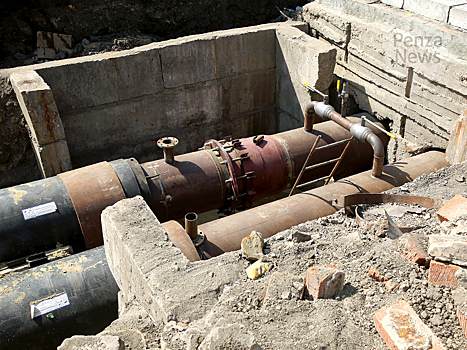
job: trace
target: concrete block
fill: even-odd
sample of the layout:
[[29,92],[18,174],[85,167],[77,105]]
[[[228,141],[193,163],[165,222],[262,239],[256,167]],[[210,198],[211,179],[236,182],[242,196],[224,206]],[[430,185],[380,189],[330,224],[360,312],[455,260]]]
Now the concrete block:
[[445,348],[441,342],[426,325],[425,325],[406,301],[402,300],[380,310],[374,315],[374,319],[376,328],[387,345],[393,350],[402,350],[414,348],[423,348],[435,350],[444,350]]
[[221,78],[232,76],[243,73],[275,68],[275,31],[273,28],[269,29],[264,29],[258,26],[256,30],[251,30],[243,28],[226,32],[216,37],[215,42],[215,61],[217,76]]
[[450,134],[448,145],[446,151],[446,160],[451,164],[457,164],[463,162],[467,160],[467,111],[464,111],[461,116],[456,122]]
[[227,78],[221,79],[222,89],[221,97],[217,102],[222,110],[223,117],[230,116],[238,116],[268,108],[275,107],[276,105],[275,87],[276,73],[274,69],[270,69],[249,73],[247,73]]
[[321,91],[327,90],[332,83],[334,67],[336,60],[336,51],[330,44],[311,37],[303,33],[296,28],[281,28],[276,31],[277,42],[276,47],[276,55],[277,65],[276,72],[277,76],[276,81],[277,86],[278,106],[281,110],[291,115],[300,120],[303,120],[303,113],[302,108],[311,100],[308,91],[302,84],[305,82]]
[[27,72],[14,73],[9,77],[24,116],[27,122],[30,133],[31,140],[38,164],[39,169],[43,177],[49,177],[72,169],[71,160],[61,119],[52,92],[49,87],[35,71],[25,71]]
[[430,235],[429,239],[428,254],[437,260],[443,261],[467,267],[467,236],[441,235]]
[[345,274],[335,268],[331,267],[315,267],[317,268],[312,268],[307,271],[306,282],[307,290],[309,295],[313,297],[313,299],[327,298],[331,298],[339,291],[343,289],[344,284]]
[[429,283],[436,285],[443,286],[456,287],[460,284],[456,277],[456,272],[461,268],[458,266],[436,261],[432,261],[430,265],[429,276]]
[[53,33],[53,48],[59,52],[63,50],[64,51],[68,51],[66,52],[71,53],[73,48],[73,39],[72,35],[63,34]]
[[39,48],[53,48],[54,46],[54,42],[53,33],[49,32],[42,31],[38,31],[36,34],[37,38],[37,45],[35,45]]
[[200,319],[217,303],[220,294],[226,286],[244,277],[244,270],[242,262],[238,261],[234,253],[223,254],[221,260],[215,258],[208,260],[192,263],[170,242],[166,233],[142,197],[138,196],[133,198],[123,200],[105,209],[102,214],[102,225],[107,261],[120,289],[128,299],[135,299],[149,314],[153,320],[167,322],[171,320]]
[[36,49],[35,54],[36,55],[38,59],[54,59],[57,53],[55,49],[51,48],[43,48],[41,47]]
[[94,107],[154,94],[163,90],[163,86],[160,59],[157,50],[150,50],[115,52],[108,53],[91,57],[82,57],[74,59],[59,61],[53,65],[39,66],[36,70],[49,85],[53,92],[58,108],[64,116],[76,110]]
[[118,336],[102,335],[86,336],[76,335],[69,338],[65,339],[62,343],[56,350],[80,350],[84,349],[91,350],[124,350],[125,346],[124,341],[120,340]]
[[431,259],[428,254],[427,250],[428,244],[428,236],[424,235],[407,233],[398,239],[398,244],[399,250],[404,257],[411,262],[414,263],[425,266],[429,265]]
[[424,1],[416,0],[404,0],[403,10],[404,9],[411,12],[415,14],[421,15],[432,19],[447,23],[448,22],[449,12],[452,6],[463,4],[465,4],[465,0],[422,0]]
[[163,80],[165,88],[171,88],[185,85],[213,80],[217,78],[215,61],[216,63],[215,41],[213,37],[196,40],[188,40],[190,41],[175,40],[168,45],[160,49]]
[[303,299],[304,294],[305,290],[305,278],[291,274],[278,272],[274,272],[271,277],[269,282],[267,288],[265,295],[264,302],[282,300],[299,300]]
[[201,350],[232,349],[245,350],[262,350],[263,348],[259,346],[253,334],[243,325],[235,323],[236,324],[227,324],[213,328],[200,345],[198,349]]
[[449,18],[448,23],[455,26],[465,29],[467,29],[467,4],[462,5],[458,6],[453,6],[450,11],[449,14]]
[[467,214],[467,198],[464,197],[458,194],[453,197],[441,208],[436,213],[440,221],[455,221],[459,216]]
[[381,2],[387,5],[389,5],[398,8],[403,8],[404,0],[381,0]]

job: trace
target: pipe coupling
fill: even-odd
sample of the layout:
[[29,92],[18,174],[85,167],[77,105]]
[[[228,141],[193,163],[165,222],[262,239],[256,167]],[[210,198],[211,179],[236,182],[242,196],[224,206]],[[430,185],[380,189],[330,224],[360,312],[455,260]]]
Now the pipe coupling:
[[359,124],[352,124],[350,128],[350,133],[357,139],[362,142],[366,142],[366,139],[368,135],[373,133],[371,129],[365,126],[363,126]]
[[330,105],[326,104],[323,102],[317,102],[314,107],[315,113],[323,119],[327,120],[331,119],[330,117],[331,113],[335,111],[335,109]]

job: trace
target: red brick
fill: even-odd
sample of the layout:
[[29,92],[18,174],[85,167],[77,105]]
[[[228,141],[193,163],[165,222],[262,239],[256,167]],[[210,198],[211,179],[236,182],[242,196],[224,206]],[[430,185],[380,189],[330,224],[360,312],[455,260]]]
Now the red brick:
[[455,287],[459,286],[459,282],[455,276],[456,273],[461,267],[433,260],[430,265],[428,282],[433,283],[431,284],[437,285]]
[[374,268],[372,267],[371,269],[370,267],[367,277],[370,277],[377,281],[381,282],[385,282],[388,281],[388,278],[385,277],[380,275],[378,271]]
[[411,348],[418,348],[431,343],[430,350],[446,350],[440,341],[426,325],[425,325],[406,301],[402,300],[393,304],[378,311],[374,316],[375,326],[379,333],[391,350],[403,350]]
[[467,337],[467,305],[460,305],[458,306],[457,307],[457,315],[459,322],[460,325],[463,330],[466,337]]
[[428,254],[426,247],[428,243],[428,236],[407,233],[402,236],[398,239],[398,244],[399,250],[404,257],[411,262],[428,267],[431,259]]
[[447,202],[442,208],[438,210],[437,214],[440,221],[448,221],[446,220],[453,221],[459,216],[463,214],[467,214],[467,198],[466,198],[458,194]]
[[332,267],[322,267],[318,267],[312,268],[307,271],[306,284],[307,290],[309,295],[313,297],[313,299],[330,298],[335,295],[338,291],[343,289],[345,274],[337,269]]

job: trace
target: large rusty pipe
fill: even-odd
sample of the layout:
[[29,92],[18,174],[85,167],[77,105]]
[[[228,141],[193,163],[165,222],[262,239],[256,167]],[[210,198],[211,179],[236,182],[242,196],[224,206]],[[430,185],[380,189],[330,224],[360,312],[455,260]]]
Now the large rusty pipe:
[[[237,205],[247,206],[256,201],[281,192],[290,187],[300,171],[311,148],[318,135],[322,136],[319,147],[350,138],[349,131],[335,126],[331,121],[318,124],[312,134],[305,131],[301,128],[273,135],[264,135],[225,142],[211,140],[205,143],[205,149],[195,152],[177,156],[174,163],[168,164],[162,160],[148,162],[141,165],[148,182],[151,194],[147,200],[149,205],[161,221],[180,218],[190,211],[203,212],[214,209],[220,209],[228,213],[232,213]],[[356,140],[350,146],[349,152],[352,156],[345,157],[339,169],[339,173],[350,170],[355,171],[370,165],[372,152],[371,147]],[[346,144],[339,144],[313,154],[311,164],[315,164],[339,157]],[[332,163],[305,174],[303,182],[329,175],[332,168]],[[375,129],[386,145],[388,138],[382,133]],[[359,119],[355,117],[348,118],[356,123]]]
[[381,178],[371,177],[371,171],[364,172],[325,186],[305,192],[207,223],[200,225],[199,229],[205,234],[205,241],[201,247],[207,257],[217,256],[225,252],[240,249],[241,240],[253,230],[261,232],[265,238],[298,224],[332,214],[340,208],[332,203],[336,196],[354,194],[359,192],[370,193],[378,193],[413,180],[417,177],[432,172],[449,165],[446,161],[442,152],[432,151],[398,162],[384,166]]

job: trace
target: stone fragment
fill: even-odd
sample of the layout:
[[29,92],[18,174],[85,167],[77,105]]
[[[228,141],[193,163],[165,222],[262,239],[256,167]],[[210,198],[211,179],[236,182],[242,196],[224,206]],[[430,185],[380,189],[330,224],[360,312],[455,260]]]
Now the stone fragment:
[[463,236],[443,235],[431,235],[429,238],[428,254],[437,260],[448,262],[459,265],[467,267],[467,237]]
[[124,350],[125,346],[124,342],[117,336],[105,335],[97,335],[93,336],[73,336],[64,340],[57,350],[80,350],[84,349],[91,350]]
[[395,350],[419,349],[436,350],[444,350],[445,348],[441,342],[416,314],[415,312],[406,301],[402,300],[393,304],[378,311],[374,316],[375,325],[379,333],[390,349]]
[[201,350],[216,350],[225,349],[248,350],[262,350],[262,346],[259,346],[254,336],[244,325],[238,324],[229,324],[216,327],[214,327],[202,342],[198,349]]
[[436,261],[432,261],[430,266],[429,273],[429,277],[428,282],[439,286],[445,286],[456,287],[460,285],[459,279],[463,280],[462,279],[465,274],[466,269],[464,269],[458,266],[441,262]]
[[246,270],[247,276],[251,279],[256,279],[264,274],[269,269],[269,265],[259,260],[258,260],[247,268]]
[[334,296],[337,292],[343,289],[345,276],[344,272],[340,271],[336,268],[332,267],[318,267],[312,268],[307,271],[306,281],[307,293],[315,299],[326,298],[330,298]]
[[398,239],[398,244],[399,250],[404,257],[412,263],[416,263],[423,266],[428,266],[431,260],[427,252],[428,240],[428,236],[419,234],[407,233]]
[[241,243],[241,247],[242,255],[249,260],[256,260],[260,259],[263,254],[264,240],[263,235],[259,232],[253,230],[250,235],[242,239]]
[[387,281],[385,285],[386,290],[391,291],[392,291],[399,287],[400,283],[393,281]]
[[174,321],[169,321],[165,326],[161,334],[161,350],[173,350],[177,349],[184,350],[196,350],[201,343],[204,337],[203,332],[199,329],[195,327],[190,327],[188,324],[178,323]]
[[299,243],[311,240],[312,238],[312,236],[311,235],[305,234],[299,231],[294,231],[291,236],[292,236],[292,241],[296,243]]
[[467,198],[466,198],[458,194],[452,198],[441,208],[437,212],[438,218],[442,221],[447,221],[445,220],[453,221],[459,216],[467,214]]
[[[269,300],[285,299],[298,300],[302,299],[305,287],[305,281],[303,277],[298,276],[291,274],[279,272],[274,272],[271,277],[270,281],[269,281],[264,300],[271,299]],[[287,298],[283,297],[287,294]]]

